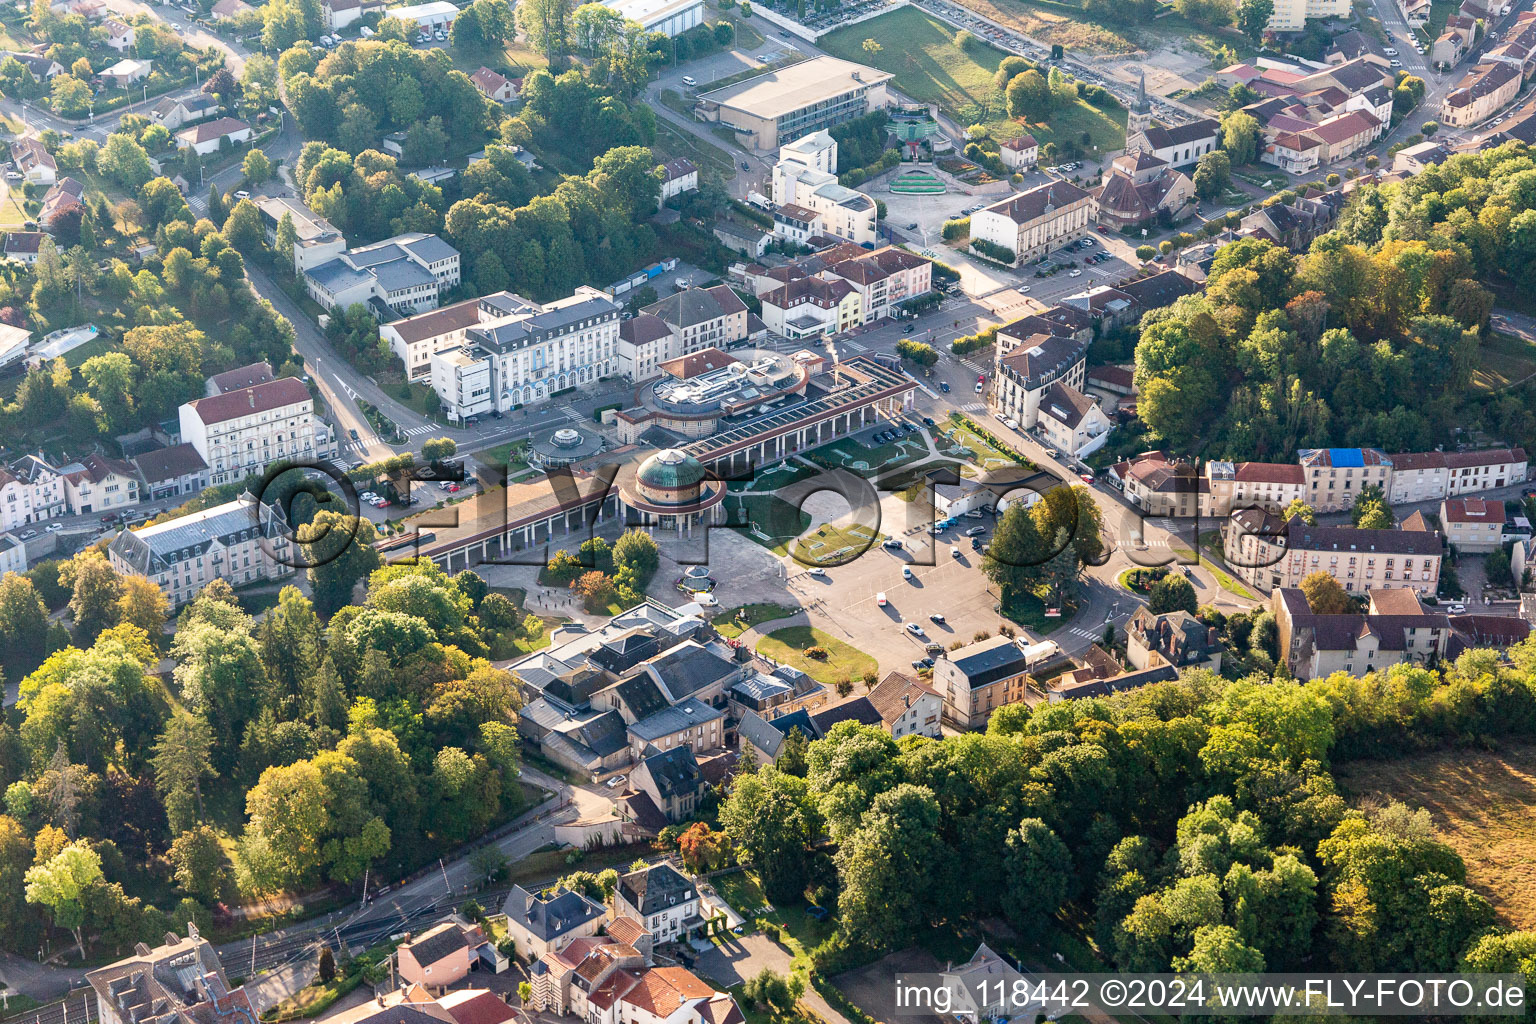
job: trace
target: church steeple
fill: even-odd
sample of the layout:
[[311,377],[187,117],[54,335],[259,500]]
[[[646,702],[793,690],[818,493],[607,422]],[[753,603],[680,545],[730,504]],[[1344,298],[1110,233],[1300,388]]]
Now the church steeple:
[[1141,148],[1138,144],[1144,145],[1146,140],[1137,138],[1152,124],[1152,107],[1146,91],[1145,73],[1143,68],[1139,73],[1136,101],[1133,108],[1128,112],[1126,136],[1127,140],[1126,148],[1128,152]]

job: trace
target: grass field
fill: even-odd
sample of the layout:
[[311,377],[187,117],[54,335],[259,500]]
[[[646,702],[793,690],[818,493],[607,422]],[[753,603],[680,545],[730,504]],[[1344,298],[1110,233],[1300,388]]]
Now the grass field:
[[838,526],[827,522],[810,533],[805,534],[793,543],[792,550],[795,558],[806,566],[828,566],[844,564],[866,551],[876,542],[876,532],[870,527],[856,523]]
[[767,602],[761,602],[738,607],[730,617],[718,616],[714,619],[712,624],[721,635],[730,638],[739,636],[749,629],[762,623],[787,617],[796,613],[798,608]]
[[1412,807],[1425,807],[1430,811],[1438,837],[1456,850],[1466,862],[1469,884],[1492,902],[1502,922],[1519,929],[1536,928],[1536,887],[1529,884],[1536,870],[1536,744],[1524,744],[1494,752],[1465,749],[1439,751],[1398,759],[1341,765],[1334,773],[1352,803],[1400,800]]
[[1536,345],[1519,336],[1494,331],[1480,347],[1478,365],[1473,374],[1473,386],[1487,390],[1502,389],[1536,373]]
[[[1027,129],[1042,143],[1089,134],[1091,143],[1103,150],[1121,148],[1124,138],[1123,110],[1118,120],[1080,100],[1076,104],[1053,111],[1048,122],[1029,123],[1009,118],[992,79],[1005,52],[977,39],[963,49],[954,43],[958,30],[916,8],[909,7],[836,31],[819,41],[821,48],[844,59],[873,65],[894,74],[896,88],[920,102],[935,103],[964,123],[983,122],[998,140],[1010,138]],[[864,42],[872,38],[882,49],[872,55],[864,50]]]
[[735,163],[732,157],[722,149],[695,136],[682,132],[666,121],[658,118],[656,140],[652,148],[660,160],[683,158],[689,159],[704,173],[729,178],[734,174]]
[[[987,471],[997,470],[1016,465],[1016,460],[980,435],[963,420],[953,415],[943,428],[943,434],[950,438],[970,453],[964,457],[966,462]],[[950,454],[961,454],[956,451]]]
[[[857,681],[867,672],[878,672],[878,665],[874,658],[818,629],[806,626],[792,626],[776,630],[760,641],[757,648],[758,652],[780,662],[802,670],[824,684],[835,684],[842,676]],[[821,660],[806,657],[803,653],[808,647],[820,647],[827,651],[827,659]]]

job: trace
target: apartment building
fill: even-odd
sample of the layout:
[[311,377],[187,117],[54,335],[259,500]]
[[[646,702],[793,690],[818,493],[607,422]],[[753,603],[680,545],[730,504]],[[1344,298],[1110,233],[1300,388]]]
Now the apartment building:
[[744,302],[727,286],[722,284],[707,288],[690,287],[642,308],[641,314],[655,317],[667,326],[671,339],[665,361],[708,348],[725,348],[746,340],[748,333],[748,311]]
[[1014,324],[999,330],[990,403],[998,416],[1016,420],[1023,429],[1033,429],[1040,420],[1040,408],[1047,393],[1057,383],[1080,392],[1085,383],[1087,344],[1075,338],[1037,332],[1020,338],[1015,331],[1018,325]]
[[1380,487],[1385,494],[1389,491],[1392,466],[1390,459],[1380,450],[1372,448],[1303,449],[1298,451],[1298,460],[1306,482],[1305,501],[1320,513],[1346,510],[1352,508],[1358,492],[1370,486]]
[[39,454],[22,456],[8,465],[0,465],[0,532],[7,532],[65,514],[66,508],[65,483],[63,476]]
[[380,321],[396,320],[403,313],[421,312],[437,308],[441,294],[457,286],[460,280],[460,253],[437,235],[414,232],[396,236],[371,245],[349,250],[336,257],[302,271],[304,284],[311,297],[327,309],[345,308],[359,304],[368,307]]
[[1487,553],[1503,547],[1506,504],[1502,501],[1473,497],[1457,497],[1444,499],[1440,504],[1439,515],[1442,529],[1448,543],[1457,553]]
[[293,572],[296,559],[282,511],[277,506],[260,504],[247,493],[233,501],[155,525],[119,533],[108,548],[108,557],[116,571],[141,575],[158,584],[174,608],[191,601],[212,579],[224,579],[233,586],[285,577]]
[[1527,480],[1528,466],[1527,456],[1523,448],[1498,448],[1473,451],[1444,452],[1447,475],[1448,495],[1452,496],[1502,487]]
[[698,754],[723,746],[724,713],[694,696],[688,696],[674,705],[665,707],[629,725],[627,730],[630,753],[633,760],[640,761],[654,752],[686,747]]
[[285,215],[295,229],[294,258],[293,269],[297,275],[342,256],[348,247],[343,233],[295,198],[283,197],[261,197],[255,201],[263,223],[267,244],[275,249],[278,228]]
[[1243,508],[1261,508],[1280,513],[1295,500],[1305,500],[1306,484],[1304,471],[1300,465],[1250,462],[1240,463],[1212,461],[1205,464],[1210,498],[1210,514],[1223,517]]
[[541,305],[506,292],[481,298],[480,323],[466,328],[462,344],[431,355],[431,382],[447,415],[458,421],[494,411],[505,412],[519,406],[541,403],[568,389],[588,386],[618,371],[620,307],[600,291],[583,285],[566,298]]
[[999,707],[1025,699],[1028,678],[1033,664],[1025,649],[1007,637],[997,636],[950,652],[948,657],[937,659],[931,685],[943,696],[943,718],[959,729],[983,728],[991,713]]
[[1327,571],[1350,593],[1363,593],[1369,590],[1411,589],[1425,595],[1434,595],[1438,586],[1442,554],[1441,538],[1435,533],[1405,529],[1370,530],[1332,526],[1310,526],[1300,519],[1281,521],[1277,515],[1259,510],[1235,511],[1224,526],[1224,559],[1237,575],[1266,592],[1278,587],[1297,587],[1309,573]]
[[1268,32],[1299,32],[1305,29],[1307,19],[1316,19],[1340,17],[1347,18],[1351,13],[1350,0],[1276,0],[1273,12],[1265,26]]
[[695,885],[669,864],[663,863],[621,875],[614,896],[614,913],[639,921],[660,943],[684,938],[703,923],[699,913],[699,895]]
[[130,956],[86,973],[86,980],[92,991],[97,1020],[102,1024],[235,1024],[256,1019],[257,1011],[243,987],[230,989],[219,956],[211,943],[201,937],[195,925],[188,922],[186,938],[167,932],[161,945],[152,948],[145,942],[136,943]]
[[817,214],[817,232],[861,245],[877,242],[877,208],[874,200],[864,193],[842,186],[837,179],[838,146],[828,131],[818,130],[780,147],[780,157],[772,172],[771,193],[776,207],[792,204]]
[[137,504],[140,499],[140,482],[133,466],[126,462],[96,454],[91,454],[82,459],[59,467],[58,471],[64,482],[66,508],[72,514],[99,513]]
[[971,238],[991,243],[1012,253],[1015,264],[1042,256],[1048,251],[1085,236],[1091,229],[1095,213],[1093,197],[1086,191],[1065,181],[1055,180],[1020,193],[986,207],[971,216]]
[[1480,63],[1467,72],[1452,90],[1442,100],[1439,115],[1440,122],[1449,127],[1464,127],[1477,124],[1488,118],[1513,100],[1519,91],[1523,78],[1521,65],[1495,59]]
[[1275,588],[1269,602],[1278,627],[1280,651],[1291,673],[1300,680],[1319,679],[1338,672],[1360,675],[1405,663],[1432,663],[1443,657],[1454,632],[1446,614],[1428,611],[1410,590],[1369,590],[1366,613],[1320,615],[1312,612],[1301,589]]
[[314,404],[306,385],[296,378],[288,377],[185,403],[178,409],[180,429],[184,443],[190,444],[208,467],[208,483],[215,486],[264,473],[269,466],[285,461],[329,459],[336,449],[328,427],[314,415]]
[[499,292],[491,295],[456,303],[426,312],[416,314],[382,325],[378,332],[404,364],[408,379],[419,382],[431,382],[432,356],[443,350],[462,345],[470,328],[502,314],[505,303],[521,300],[510,292]]
[[837,278],[827,280],[820,277],[807,277],[794,280],[759,296],[762,303],[762,318],[769,331],[792,340],[831,337],[864,323],[861,295],[847,281]]
[[1429,56],[1432,64],[1449,68],[1460,62],[1476,41],[1476,19],[1459,13],[1453,13],[1448,18],[1441,33],[1432,44]]

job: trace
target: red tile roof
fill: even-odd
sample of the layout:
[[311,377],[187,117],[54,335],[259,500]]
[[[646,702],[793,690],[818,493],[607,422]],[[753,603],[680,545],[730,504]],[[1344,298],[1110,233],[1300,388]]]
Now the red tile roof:
[[194,412],[205,424],[210,425],[310,400],[308,388],[296,378],[290,377],[191,402]]

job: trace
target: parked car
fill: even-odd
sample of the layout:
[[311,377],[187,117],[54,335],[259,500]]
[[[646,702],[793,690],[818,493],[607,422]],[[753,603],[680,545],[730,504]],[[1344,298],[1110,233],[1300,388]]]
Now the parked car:
[[876,596],[876,602],[878,607],[886,607],[888,603],[885,592],[879,592]]
[[932,613],[929,617],[932,622],[942,625],[946,622],[945,616],[941,613]]
[[251,193],[247,190],[236,190],[234,193],[236,200],[243,200],[251,198]]
[[24,541],[31,539],[37,536],[37,530],[27,530],[20,534],[20,539]]
[[903,542],[895,538],[887,538],[882,542],[882,546],[886,549],[891,550],[903,550]]
[[965,535],[969,537],[976,537],[986,532],[986,526],[975,526],[965,531]]
[[924,630],[919,624],[910,622],[905,624],[906,631],[915,636],[919,636],[923,634]]
[[63,531],[63,524],[55,522],[54,523],[50,523],[45,526],[45,532],[52,533]]
[[909,566],[903,566],[902,571],[902,575],[903,579],[909,581],[914,578],[914,574]]
[[825,570],[820,567],[812,567],[807,570],[807,574],[818,578],[826,576]]
[[697,80],[692,77],[693,76],[684,75],[681,80],[685,86],[692,87],[697,86]]
[[941,392],[946,393],[950,392],[951,388],[948,382],[942,382],[941,380],[940,385]]

